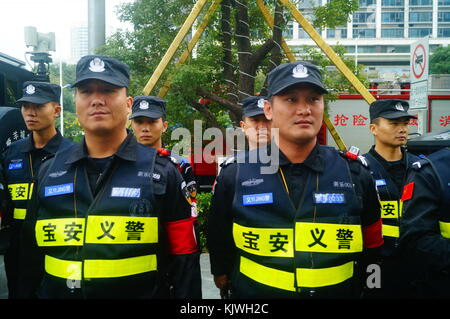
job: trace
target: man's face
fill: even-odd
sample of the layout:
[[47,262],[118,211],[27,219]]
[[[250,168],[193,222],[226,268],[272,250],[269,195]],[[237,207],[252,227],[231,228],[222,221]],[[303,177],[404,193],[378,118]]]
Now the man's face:
[[323,94],[319,93],[315,87],[307,84],[300,84],[291,87],[272,97],[271,101],[265,101],[265,114],[268,119],[272,121],[272,128],[279,128],[279,139],[298,144],[303,144],[314,141],[322,125],[324,109],[324,103]]
[[147,146],[155,148],[155,145],[159,145],[163,133],[167,130],[168,122],[163,120],[162,118],[155,119],[147,117],[141,116],[132,119],[131,123],[132,129],[136,138],[138,142]]
[[61,110],[61,108],[59,104],[55,102],[51,102],[44,104],[38,104],[26,102],[21,106],[21,112],[26,125],[28,130],[37,132],[42,131],[54,126],[54,121],[59,114]]
[[125,87],[118,87],[102,81],[96,80],[88,80],[83,82],[77,87],[75,96],[76,112],[79,122],[86,132],[92,133],[98,135],[103,135],[108,134],[112,131],[117,130],[124,130],[126,126],[127,118],[132,106],[133,99],[127,95]]
[[389,119],[379,117],[374,123],[371,123],[369,127],[372,133],[375,137],[377,142],[390,147],[399,147],[406,144],[409,130],[408,124],[409,122],[409,118]]
[[270,126],[271,128],[270,120],[269,122],[263,113],[259,115],[249,117],[245,117],[243,121],[240,122],[241,127],[243,130],[249,141],[249,144],[253,145],[257,145],[266,144],[270,141]]

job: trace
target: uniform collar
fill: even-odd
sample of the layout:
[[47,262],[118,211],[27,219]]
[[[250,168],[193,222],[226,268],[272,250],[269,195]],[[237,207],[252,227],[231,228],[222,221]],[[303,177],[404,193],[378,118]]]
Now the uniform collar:
[[400,163],[405,164],[406,162],[406,155],[405,148],[402,147],[401,149],[402,155],[402,159],[398,161],[390,162],[383,158],[380,154],[376,152],[374,144],[369,151],[369,155],[370,154],[379,162],[384,166],[387,167],[391,166],[393,164],[398,164]]
[[[48,142],[42,149],[51,154],[52,154],[56,153],[61,143],[63,138],[59,131],[57,129],[57,132]],[[33,134],[30,134],[25,140],[23,145],[21,149],[21,152],[28,153],[38,149],[34,146]]]
[[[324,158],[323,149],[318,142],[303,163],[299,163],[297,164],[291,163],[281,150],[279,150],[279,166],[294,165],[303,165],[309,168],[314,171],[319,172],[323,172],[325,168],[325,162]],[[273,142],[269,147],[278,147]]]
[[[113,156],[115,156],[128,161],[136,161],[136,153],[138,144],[135,138],[131,132],[127,130],[127,137],[122,143],[117,151]],[[66,162],[66,164],[72,164],[82,159],[90,157],[89,156],[84,138],[81,143],[77,144],[73,149],[73,151]]]

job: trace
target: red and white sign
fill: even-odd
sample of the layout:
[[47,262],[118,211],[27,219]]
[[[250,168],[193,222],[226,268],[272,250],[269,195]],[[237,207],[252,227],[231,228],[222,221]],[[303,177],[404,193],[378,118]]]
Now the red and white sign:
[[411,50],[412,54],[411,59],[411,66],[412,76],[411,81],[412,83],[425,80],[428,80],[428,44],[420,43],[423,41],[411,46]]
[[429,47],[428,38],[426,38],[415,42],[411,44],[411,56],[410,65],[411,69],[410,76],[411,88],[409,105],[410,103],[410,109],[428,109],[428,86],[429,52]]

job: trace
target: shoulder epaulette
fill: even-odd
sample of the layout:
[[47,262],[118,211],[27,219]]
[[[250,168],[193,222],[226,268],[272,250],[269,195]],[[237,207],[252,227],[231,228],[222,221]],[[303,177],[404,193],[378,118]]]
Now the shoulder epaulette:
[[226,157],[225,159],[220,165],[221,167],[225,167],[230,164],[236,162],[236,157],[233,155]]
[[158,148],[157,151],[157,159],[160,158],[164,158],[175,165],[176,167],[179,163],[178,160],[174,157],[169,149],[162,148]]
[[352,145],[348,151],[339,151],[339,154],[346,159],[350,161],[354,161],[358,162],[363,166],[367,168],[369,167],[368,161],[367,160],[364,156],[360,155],[359,156],[360,152],[359,148],[356,147]]
[[421,159],[417,161],[412,163],[411,165],[412,169],[417,170],[419,170],[424,166],[428,165],[430,163],[428,159],[426,158],[421,158]]

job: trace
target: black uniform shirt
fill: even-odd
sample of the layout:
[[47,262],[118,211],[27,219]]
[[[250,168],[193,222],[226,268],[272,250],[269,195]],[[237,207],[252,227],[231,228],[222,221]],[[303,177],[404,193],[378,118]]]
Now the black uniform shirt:
[[[232,205],[235,189],[235,184],[237,169],[237,163],[232,163],[222,168],[214,189],[214,194],[208,221],[208,247],[210,251],[211,271],[214,275],[230,274],[232,270],[235,253],[235,247],[232,232],[233,215],[232,212]],[[297,208],[303,193],[308,174],[324,172],[325,166],[325,159],[321,148],[318,143],[303,163],[291,163],[283,153],[279,149],[279,161],[280,167],[284,174],[289,190],[289,196]],[[362,168],[361,164],[355,161],[350,161],[349,165],[357,196],[361,199],[364,213],[362,217],[362,226],[368,226],[380,221],[380,207],[374,183],[369,171]]]
[[403,158],[397,161],[388,161],[384,159],[381,155],[376,152],[373,145],[369,152],[384,168],[389,175],[389,176],[394,182],[400,192],[402,191],[408,165],[406,156],[405,149],[402,149]]

